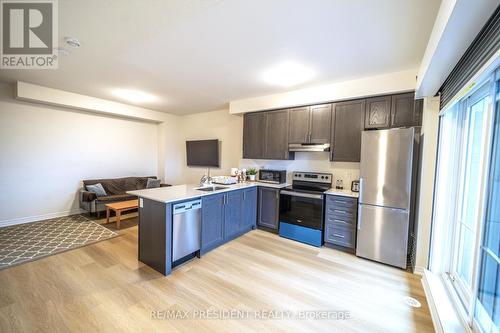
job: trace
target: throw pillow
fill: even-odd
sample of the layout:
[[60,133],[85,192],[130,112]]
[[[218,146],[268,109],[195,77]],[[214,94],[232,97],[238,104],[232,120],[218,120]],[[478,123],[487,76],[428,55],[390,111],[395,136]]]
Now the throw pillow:
[[87,191],[89,191],[96,194],[97,197],[105,196],[107,195],[101,183],[98,183],[94,185],[86,185]]
[[159,188],[161,183],[161,180],[159,179],[148,178],[146,187],[147,189],[152,188]]

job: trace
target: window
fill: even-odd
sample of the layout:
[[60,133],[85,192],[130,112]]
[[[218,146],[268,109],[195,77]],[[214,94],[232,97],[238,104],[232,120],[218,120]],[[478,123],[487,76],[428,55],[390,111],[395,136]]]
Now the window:
[[[489,180],[489,196],[485,221],[484,234],[480,248],[479,280],[475,311],[475,316],[482,331],[488,333],[498,332],[500,325],[500,221],[500,116],[497,116],[495,120],[493,137],[494,137]],[[498,115],[500,111],[499,107],[500,103],[498,97],[498,87],[497,89],[496,114]]]
[[430,270],[441,274],[449,288],[457,307],[467,322],[475,331],[485,333],[499,333],[500,315],[500,263],[499,259],[500,245],[500,109],[494,107],[498,93],[495,89],[498,84],[491,75],[452,106],[440,114],[438,157],[436,176],[431,252]]
[[478,228],[482,212],[481,197],[482,185],[485,174],[485,159],[488,133],[486,120],[489,118],[485,115],[489,110],[489,85],[486,84],[469,97],[465,98],[459,105],[461,114],[460,121],[464,126],[461,135],[463,144],[456,148],[461,149],[460,158],[461,171],[459,182],[457,216],[453,232],[454,236],[453,242],[454,246],[451,265],[449,272],[450,276],[462,302],[469,308],[473,292],[473,271]]

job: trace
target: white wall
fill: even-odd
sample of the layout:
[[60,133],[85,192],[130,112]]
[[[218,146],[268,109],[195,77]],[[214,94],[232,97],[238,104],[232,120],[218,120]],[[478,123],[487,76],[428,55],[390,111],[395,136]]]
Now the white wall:
[[420,67],[418,74],[418,78],[416,88],[416,97],[421,97],[434,96],[449,74],[485,24],[494,12],[498,5],[498,0],[484,0],[480,1],[460,0],[442,0]]
[[427,268],[429,251],[432,220],[432,210],[434,194],[434,185],[437,145],[438,138],[439,110],[439,97],[424,98],[422,130],[421,128],[422,138],[421,160],[420,183],[420,191],[418,201],[418,213],[417,211],[418,220],[416,262],[417,271],[423,271],[422,268]]
[[168,115],[168,118],[162,123],[158,125],[158,176],[162,179],[164,183],[169,184],[176,185],[184,183],[184,170],[185,166],[182,162],[185,158],[185,149],[182,132],[182,126],[181,117],[173,115]]
[[168,114],[140,107],[89,96],[46,87],[19,81],[15,85],[15,95],[16,99],[31,102],[76,110],[81,110],[101,114],[108,116],[116,116],[129,119],[133,119],[161,123],[169,118]]
[[334,185],[337,179],[342,179],[345,188],[350,189],[351,181],[359,179],[359,163],[335,162],[329,162],[329,152],[296,152],[294,160],[281,161],[261,160],[255,160],[243,159],[241,162],[241,166],[246,168],[253,167],[260,169],[266,169],[287,170],[287,179],[291,182],[291,173],[294,171],[302,171],[319,172],[332,173],[334,177],[333,180]]
[[44,219],[78,212],[77,192],[81,184],[81,179],[153,175],[157,175],[158,141],[158,124],[102,116],[65,109],[17,101],[13,99],[14,93],[12,85],[1,83],[0,88],[0,195],[0,225]]
[[[350,186],[350,181],[359,178],[359,163],[333,163],[329,161],[329,154],[325,152],[321,153],[296,153],[294,160],[283,161],[257,160],[242,159],[243,116],[231,115],[227,109],[211,112],[201,113],[180,117],[180,138],[176,143],[180,145],[177,151],[182,157],[179,161],[176,153],[166,157],[166,161],[172,165],[171,169],[177,170],[182,169],[182,177],[176,179],[175,183],[197,183],[202,175],[206,173],[206,168],[186,167],[185,140],[217,139],[221,140],[221,168],[211,169],[211,175],[229,175],[231,167],[247,168],[252,167],[258,168],[281,169],[287,170],[289,179],[292,171],[312,171],[333,173],[335,177],[344,180],[344,186]],[[177,172],[175,176],[179,177],[181,173]],[[168,176],[168,167],[166,172]]]
[[230,103],[230,113],[235,114],[239,114],[247,112],[291,107],[300,105],[317,104],[327,102],[345,100],[377,95],[389,94],[393,93],[411,91],[415,89],[417,69],[412,69],[403,71],[379,75],[357,79],[318,86],[310,88],[294,90],[288,92],[256,97],[232,101]]
[[186,157],[185,140],[219,139],[221,143],[220,160],[221,164],[220,168],[211,168],[211,176],[220,175],[230,175],[230,167],[239,167],[242,154],[243,117],[229,114],[229,110],[221,110],[212,112],[200,113],[181,117],[182,127],[182,150],[183,180],[186,183],[198,183],[200,179],[206,172],[206,168],[186,167]]

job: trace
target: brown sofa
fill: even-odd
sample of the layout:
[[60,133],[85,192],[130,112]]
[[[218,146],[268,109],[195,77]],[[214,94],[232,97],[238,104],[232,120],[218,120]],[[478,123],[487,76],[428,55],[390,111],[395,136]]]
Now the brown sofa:
[[[97,213],[98,218],[100,212],[105,210],[105,204],[109,203],[136,199],[136,196],[130,195],[126,193],[127,191],[145,189],[147,183],[147,179],[150,178],[156,179],[156,176],[149,176],[145,177],[131,177],[111,179],[103,179],[83,180],[83,186],[80,191],[80,207],[90,213]],[[86,190],[86,185],[93,185],[100,182],[107,194],[106,196],[97,197],[95,193],[90,192]],[[163,184],[160,186],[168,186],[170,185]]]

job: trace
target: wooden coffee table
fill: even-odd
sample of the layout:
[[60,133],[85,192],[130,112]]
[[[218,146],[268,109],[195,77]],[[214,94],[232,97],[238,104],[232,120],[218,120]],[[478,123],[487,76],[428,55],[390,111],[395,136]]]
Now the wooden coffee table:
[[106,204],[106,224],[110,223],[109,218],[110,220],[110,211],[112,210],[115,212],[116,216],[116,225],[117,229],[120,229],[120,225],[121,213],[130,210],[138,208],[138,199],[133,199],[135,200],[131,200]]

